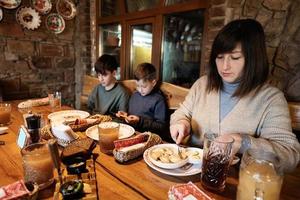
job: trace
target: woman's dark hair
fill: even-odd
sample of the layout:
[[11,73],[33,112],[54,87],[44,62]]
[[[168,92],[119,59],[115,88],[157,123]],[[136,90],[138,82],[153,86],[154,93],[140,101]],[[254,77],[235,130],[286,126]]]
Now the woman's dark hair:
[[156,79],[156,70],[154,66],[152,64],[148,63],[142,63],[138,65],[134,73],[134,78],[137,80],[151,81]]
[[103,54],[102,56],[98,58],[95,64],[95,70],[98,74],[99,73],[103,75],[106,75],[106,71],[114,72],[112,71],[117,70],[118,64],[115,58],[115,57],[112,56],[107,54]]
[[268,62],[265,44],[265,37],[263,28],[260,23],[252,19],[242,19],[238,20],[232,21],[222,28],[216,37],[213,43],[210,57],[209,62],[208,75],[208,79],[206,91],[209,92],[213,90],[219,91],[218,90],[222,89],[223,85],[222,79],[218,72],[216,62],[216,57],[220,54],[231,52],[240,42],[241,46],[242,52],[245,58],[245,64],[240,81],[239,86],[233,95],[237,97],[242,97],[248,94],[255,89],[259,89],[267,81],[269,70]]

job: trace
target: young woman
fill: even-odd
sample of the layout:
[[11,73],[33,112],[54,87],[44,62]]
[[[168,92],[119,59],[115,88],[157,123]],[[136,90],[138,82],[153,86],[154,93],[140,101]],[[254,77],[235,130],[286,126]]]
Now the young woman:
[[235,141],[233,147],[234,152],[242,153],[249,148],[262,148],[265,150],[275,152],[282,161],[284,170],[291,170],[298,164],[300,157],[300,145],[291,129],[291,123],[287,103],[282,92],[278,89],[267,84],[268,70],[268,63],[265,44],[265,38],[263,28],[257,21],[250,19],[234,20],[226,25],[218,34],[213,43],[209,63],[208,74],[195,82],[185,100],[182,104],[179,109],[175,111],[171,117],[170,128],[172,138],[177,143],[181,143],[184,139],[191,145],[198,146],[202,146],[204,133],[211,132],[230,135]]

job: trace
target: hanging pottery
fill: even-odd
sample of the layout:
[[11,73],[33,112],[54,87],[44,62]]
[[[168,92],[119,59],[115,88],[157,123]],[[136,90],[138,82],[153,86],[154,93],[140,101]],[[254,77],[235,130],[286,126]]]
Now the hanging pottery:
[[16,15],[17,22],[23,27],[27,29],[32,30],[36,29],[40,26],[41,22],[41,19],[39,14],[37,11],[30,7],[22,7],[17,10]]
[[0,0],[0,6],[4,7],[2,8],[10,9],[14,9],[18,7],[21,3],[21,0]]
[[75,16],[77,11],[76,10],[75,4],[70,0],[58,0],[56,6],[57,11],[64,19],[69,20],[73,19]]
[[46,19],[46,26],[48,30],[56,34],[62,33],[65,28],[65,22],[63,18],[63,17],[56,13],[51,13],[53,14],[48,15]]
[[31,4],[33,8],[34,8],[40,13],[44,15],[45,14],[49,13],[51,11],[52,5],[51,0],[31,0]]

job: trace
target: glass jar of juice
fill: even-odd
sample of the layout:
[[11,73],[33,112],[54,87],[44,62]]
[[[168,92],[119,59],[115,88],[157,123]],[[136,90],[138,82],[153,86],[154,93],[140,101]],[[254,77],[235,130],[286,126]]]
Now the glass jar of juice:
[[243,155],[239,173],[239,181],[237,195],[237,200],[251,200],[255,199],[272,200],[280,200],[280,195],[281,187],[283,179],[282,171],[280,167],[279,159],[274,153],[265,151],[260,149],[248,149]]

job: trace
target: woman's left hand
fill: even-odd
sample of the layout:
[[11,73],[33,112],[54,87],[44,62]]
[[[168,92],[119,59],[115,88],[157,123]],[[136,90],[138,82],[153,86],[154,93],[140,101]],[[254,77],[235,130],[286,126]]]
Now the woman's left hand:
[[222,141],[222,136],[227,136],[225,137],[229,136],[234,139],[234,142],[232,148],[232,156],[236,155],[239,150],[241,146],[242,138],[240,134],[238,133],[231,133],[229,134],[223,134],[220,136],[219,137]]

